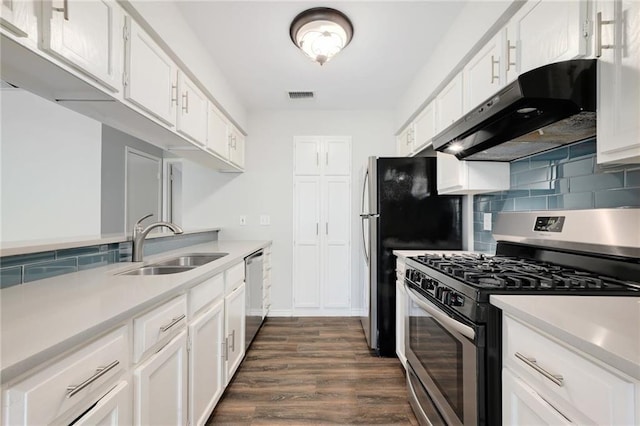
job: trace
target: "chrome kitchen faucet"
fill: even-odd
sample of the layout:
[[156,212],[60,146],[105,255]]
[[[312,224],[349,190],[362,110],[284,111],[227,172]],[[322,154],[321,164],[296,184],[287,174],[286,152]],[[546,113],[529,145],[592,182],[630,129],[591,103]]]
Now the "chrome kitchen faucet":
[[149,224],[145,229],[140,223],[147,218],[152,217],[154,214],[148,214],[137,221],[133,228],[132,243],[132,262],[139,262],[143,261],[143,250],[145,238],[152,229],[159,227],[167,227],[175,234],[183,234],[183,229],[179,226],[170,222],[166,222],[162,221]]

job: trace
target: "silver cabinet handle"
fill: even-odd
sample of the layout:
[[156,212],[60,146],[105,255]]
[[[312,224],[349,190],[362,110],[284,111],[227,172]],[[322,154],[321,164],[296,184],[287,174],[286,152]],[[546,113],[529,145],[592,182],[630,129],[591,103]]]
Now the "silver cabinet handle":
[[119,365],[119,360],[115,360],[106,366],[98,367],[93,375],[78,385],[71,385],[67,387],[67,391],[66,398],[70,398],[78,393],[97,380],[118,365]]
[[319,235],[319,224],[317,221],[316,226],[316,235]]
[[228,342],[228,338],[225,338],[225,344],[224,342],[225,352],[224,357],[225,361],[227,361],[229,356],[228,349],[229,347]]
[[517,66],[516,62],[512,62],[511,57],[511,52],[512,50],[516,51],[516,44],[512,45],[510,40],[507,40],[507,56],[506,60],[507,64],[506,71],[509,71],[511,68],[511,66]]
[[327,236],[328,234],[328,222],[326,222],[325,225],[325,232]]
[[490,84],[493,84],[495,80],[498,80],[499,82],[499,75],[496,76],[494,73],[495,69],[495,65],[499,65],[500,61],[495,59],[495,58],[493,54],[491,57],[491,77]]
[[187,90],[186,92],[182,94],[183,103],[182,108],[183,111],[188,114],[189,112],[189,95],[188,97],[189,92]]
[[231,346],[231,351],[234,352],[235,350],[235,330],[232,330],[231,337],[232,341]]
[[327,151],[325,154],[326,159],[325,157],[325,162],[328,167],[329,163],[329,154]]
[[166,325],[160,327],[160,332],[164,332],[163,333],[167,331],[182,320],[183,319],[185,318],[185,314],[183,314],[179,316],[174,318]]
[[316,165],[319,166],[319,151],[317,151],[316,154]]
[[62,8],[54,7],[51,9],[58,12],[63,12],[63,16],[64,20],[68,21],[69,20],[68,7],[68,0],[63,0],[63,6]]
[[538,365],[535,358],[528,357],[518,352],[515,352],[515,356],[522,361],[527,365],[535,370],[551,381],[558,386],[563,386],[563,376],[561,375],[553,374],[547,371]]
[[608,25],[615,24],[615,20],[602,20],[602,12],[598,12],[596,17],[595,40],[596,49],[595,55],[598,59],[602,54],[602,49],[611,49],[615,47],[613,44],[609,44],[603,45],[602,42],[602,25]]
[[173,106],[174,102],[177,106],[178,97],[178,94],[177,85],[172,83],[171,86],[171,103]]

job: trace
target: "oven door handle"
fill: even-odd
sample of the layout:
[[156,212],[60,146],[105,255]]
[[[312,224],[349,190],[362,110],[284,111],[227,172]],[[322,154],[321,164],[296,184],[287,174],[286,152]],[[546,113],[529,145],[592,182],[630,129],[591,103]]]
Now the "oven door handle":
[[475,333],[474,329],[448,316],[426,300],[414,290],[405,284],[405,287],[410,298],[421,308],[434,317],[438,322],[451,328],[473,341],[475,338]]

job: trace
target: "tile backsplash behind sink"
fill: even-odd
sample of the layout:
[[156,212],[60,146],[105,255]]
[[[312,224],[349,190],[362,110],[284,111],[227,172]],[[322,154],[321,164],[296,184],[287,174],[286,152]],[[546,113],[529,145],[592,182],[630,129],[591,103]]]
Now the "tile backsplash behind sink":
[[490,231],[485,231],[483,225],[484,213],[492,213],[492,219],[495,224],[496,213],[503,211],[564,210],[628,207],[640,207],[640,164],[624,165],[604,168],[598,165],[596,159],[596,139],[586,141],[549,151],[523,159],[511,162],[510,183],[510,190],[474,196],[473,206],[474,212],[474,250],[489,253],[495,253],[496,243]]
[[[65,274],[103,266],[114,263],[131,261],[131,250],[132,244],[129,240],[121,242],[42,252],[10,256],[0,258],[0,289],[20,284]],[[218,231],[208,231],[196,233],[177,235],[171,235],[167,237],[151,238],[146,240],[144,250],[145,255],[152,255],[193,245],[217,240]]]

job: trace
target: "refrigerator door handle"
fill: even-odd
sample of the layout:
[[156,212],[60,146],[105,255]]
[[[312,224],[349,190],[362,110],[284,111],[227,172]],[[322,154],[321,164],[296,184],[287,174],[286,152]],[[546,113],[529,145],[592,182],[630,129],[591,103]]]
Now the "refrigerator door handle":
[[361,213],[360,216],[362,219],[377,218],[381,215],[380,214],[374,213]]
[[[365,257],[366,265],[369,266],[369,255],[366,244],[365,227],[365,219],[368,219],[370,216],[368,212],[360,214],[361,219],[362,239],[363,246],[363,250]],[[367,183],[369,176],[369,171],[367,167],[364,177],[363,181],[362,198],[362,211],[366,210],[365,209],[366,193],[367,187]]]

